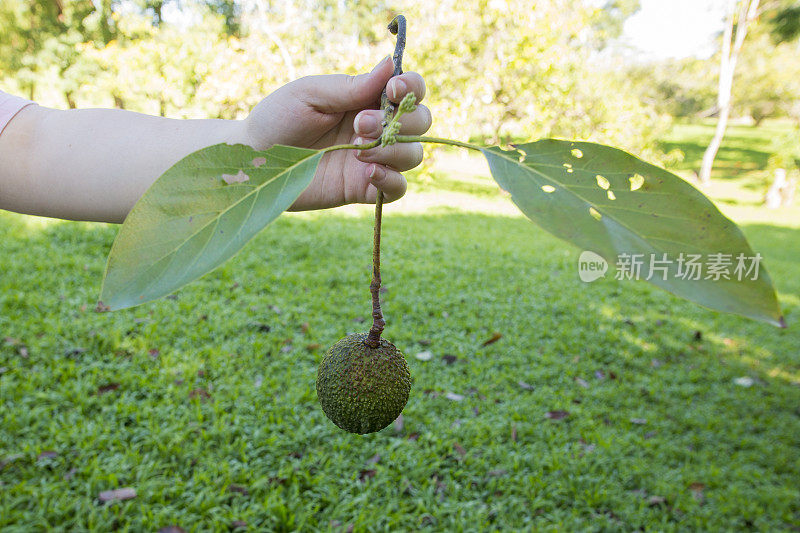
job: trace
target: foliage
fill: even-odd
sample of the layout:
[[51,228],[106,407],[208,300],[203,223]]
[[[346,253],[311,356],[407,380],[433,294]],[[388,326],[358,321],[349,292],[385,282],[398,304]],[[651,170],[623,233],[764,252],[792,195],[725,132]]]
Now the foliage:
[[[173,1],[149,0],[92,3],[85,0],[65,0],[67,6],[83,4],[89,13],[61,23],[47,18],[60,49],[48,54],[20,46],[5,49],[9,65],[0,70],[0,86],[57,107],[111,106],[181,118],[242,118],[265,95],[297,76],[335,72],[356,73],[368,68],[390,47],[384,26],[394,7],[389,1],[292,0],[287,2],[210,0]],[[436,111],[435,135],[451,136],[468,122],[473,138],[495,140],[547,137],[577,138],[619,145],[637,153],[645,152],[669,122],[641,100],[622,74],[596,60],[594,52],[636,5],[627,0],[604,10],[565,0],[541,0],[533,11],[525,0],[482,0],[431,2],[415,0],[403,4],[403,10],[414,22],[407,61],[408,68],[422,72],[433,90],[426,104]],[[1,25],[0,43],[15,39],[25,41],[24,0],[8,0],[0,12],[16,11],[15,19]],[[172,23],[166,17],[167,7],[182,9],[183,19]],[[86,29],[69,34],[61,26],[75,27],[83,19]],[[35,70],[22,68],[21,61],[37,66]],[[110,18],[102,15],[105,8],[112,10]]]

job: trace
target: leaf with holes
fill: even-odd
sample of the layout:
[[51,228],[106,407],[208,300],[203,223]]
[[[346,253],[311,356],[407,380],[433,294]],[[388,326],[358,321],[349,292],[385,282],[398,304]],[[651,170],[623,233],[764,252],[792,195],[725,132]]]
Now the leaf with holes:
[[[639,277],[674,294],[715,310],[737,314],[785,327],[770,278],[738,227],[721,213],[703,194],[674,174],[645,162],[621,150],[597,144],[548,139],[514,146],[514,151],[494,147],[481,149],[489,164],[492,175],[526,216],[554,235],[581,248],[599,254],[620,276],[634,274],[637,263],[641,269]],[[695,279],[698,269],[691,264],[700,264],[700,279]],[[714,272],[709,272],[711,263],[718,265]]]
[[126,219],[112,247],[108,260],[100,299],[111,309],[126,308],[164,296],[212,270],[237,253],[248,241],[289,207],[312,181],[322,155],[321,151],[277,145],[265,151],[257,151],[247,146],[219,144],[194,152],[177,163],[156,180],[134,207]]

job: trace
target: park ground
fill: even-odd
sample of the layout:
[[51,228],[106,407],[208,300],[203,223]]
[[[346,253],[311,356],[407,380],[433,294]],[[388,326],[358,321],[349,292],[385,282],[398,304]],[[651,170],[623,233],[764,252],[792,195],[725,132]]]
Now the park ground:
[[[708,194],[741,228],[773,277],[789,328],[784,330],[733,316],[714,313],[641,283],[602,280],[586,285],[577,279],[577,250],[545,233],[520,216],[488,177],[481,162],[446,151],[431,169],[410,173],[410,194],[385,210],[383,259],[388,337],[406,354],[415,383],[401,423],[364,437],[338,431],[318,408],[314,384],[316,367],[326,348],[347,333],[368,329],[372,212],[365,206],[282,217],[228,264],[165,300],[117,313],[94,313],[107,252],[117,230],[113,226],[52,221],[0,213],[0,527],[3,531],[76,530],[154,531],[173,525],[187,530],[486,530],[721,530],[798,531],[800,520],[800,207],[768,211],[759,205],[768,183],[767,146],[785,124],[767,123],[761,127],[731,126]],[[688,178],[713,130],[709,124],[678,124],[664,141],[664,150],[681,149],[686,156],[672,168]],[[100,492],[129,487],[136,491],[133,499],[101,503]]]

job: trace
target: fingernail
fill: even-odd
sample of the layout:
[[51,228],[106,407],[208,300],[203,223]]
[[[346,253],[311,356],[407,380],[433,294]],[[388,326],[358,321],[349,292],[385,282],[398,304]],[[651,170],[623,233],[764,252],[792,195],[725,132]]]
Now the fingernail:
[[387,61],[391,60],[391,56],[387,55],[372,69],[372,73],[380,69]]
[[361,114],[356,117],[356,121],[354,127],[356,133],[363,134],[375,133],[377,129],[378,123],[377,119],[373,116],[368,114]]
[[370,181],[374,183],[381,180],[385,177],[385,170],[377,164],[373,164],[369,176]]
[[395,79],[393,81],[391,90],[392,94],[392,99],[394,100],[398,99],[400,94],[404,93],[407,89],[406,85],[403,81]]

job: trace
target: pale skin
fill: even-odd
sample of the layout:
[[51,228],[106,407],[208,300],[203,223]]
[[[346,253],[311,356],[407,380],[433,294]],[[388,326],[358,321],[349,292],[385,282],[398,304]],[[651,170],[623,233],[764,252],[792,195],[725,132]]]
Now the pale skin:
[[[423,78],[413,71],[392,78],[393,66],[388,56],[370,72],[356,76],[334,75],[308,76],[287,84],[263,99],[244,120],[177,120],[112,109],[57,110],[39,106],[27,106],[10,121],[0,138],[0,208],[21,213],[73,220],[121,223],[136,202],[157,177],[185,156],[201,148],[220,143],[247,144],[261,151],[277,143],[319,149],[341,144],[366,144],[380,137],[382,112],[376,109],[384,86],[391,101],[397,103],[410,91],[421,101],[426,91]],[[407,185],[402,173],[422,162],[422,146],[418,143],[400,143],[366,150],[338,150],[324,154],[314,179],[290,209],[295,210],[325,209],[351,203],[374,203],[379,188],[390,202],[404,195]],[[431,126],[431,112],[420,104],[415,111],[401,117],[401,135],[422,135]]]

